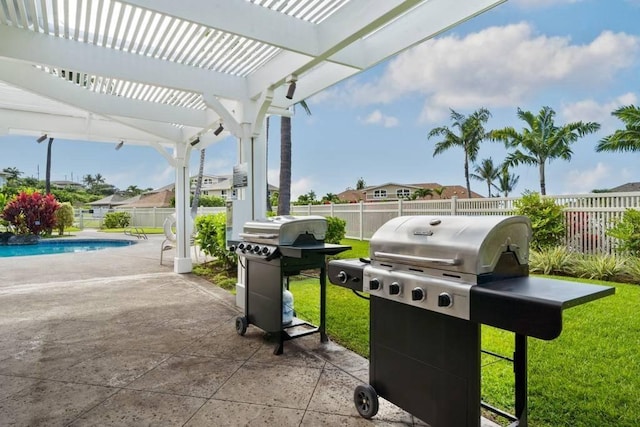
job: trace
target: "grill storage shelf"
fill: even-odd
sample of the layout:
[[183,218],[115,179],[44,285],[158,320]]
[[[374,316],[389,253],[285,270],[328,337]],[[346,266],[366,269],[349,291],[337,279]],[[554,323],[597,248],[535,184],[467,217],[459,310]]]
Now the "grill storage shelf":
[[[245,271],[245,315],[236,318],[236,330],[241,335],[245,335],[248,325],[253,325],[274,336],[278,342],[273,354],[283,354],[285,341],[315,333],[320,333],[321,342],[327,342],[326,327],[326,255],[334,255],[349,249],[349,246],[324,243],[327,226],[326,221],[323,217],[301,217],[283,216],[247,222],[240,237],[244,240],[230,243],[243,264]],[[320,312],[320,323],[316,326],[294,316],[291,323],[283,324],[283,290],[288,289],[289,277],[300,274],[301,270],[319,270]]]
[[[510,426],[527,426],[527,337],[552,340],[561,334],[563,310],[613,294],[614,288],[528,276],[528,249],[531,232],[529,219],[519,216],[499,217],[415,216],[396,218],[386,223],[375,233],[370,242],[370,259],[330,261],[327,274],[331,283],[370,294],[370,367],[369,384],[358,386],[354,393],[354,402],[359,413],[367,419],[376,415],[379,396],[383,397],[433,426],[479,426],[482,406],[513,422]],[[481,323],[514,332],[515,350],[513,360],[515,379],[515,415],[508,414],[481,402]]]

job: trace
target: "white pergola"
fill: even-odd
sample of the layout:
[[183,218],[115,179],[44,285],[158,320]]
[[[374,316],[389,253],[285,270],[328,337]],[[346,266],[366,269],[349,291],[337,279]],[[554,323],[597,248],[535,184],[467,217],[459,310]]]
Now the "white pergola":
[[[265,215],[266,185],[266,139],[262,131],[265,115],[288,115],[290,106],[507,0],[62,0],[0,0],[0,136],[15,134],[67,139],[153,146],[176,170],[177,249],[174,270],[179,273],[191,272],[189,237],[192,225],[189,215],[189,160],[192,149],[202,149],[232,133],[238,140],[238,164],[247,164],[248,183],[234,203],[233,216],[236,231],[245,221]],[[292,99],[285,97],[292,82],[297,86]],[[224,133],[213,134],[222,124]]]

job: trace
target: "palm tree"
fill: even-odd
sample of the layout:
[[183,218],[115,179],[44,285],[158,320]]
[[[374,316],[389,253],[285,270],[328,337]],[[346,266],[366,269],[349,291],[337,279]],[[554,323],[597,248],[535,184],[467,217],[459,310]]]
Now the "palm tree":
[[440,199],[443,199],[443,195],[446,190],[446,187],[438,187],[440,188],[435,188],[431,189],[434,194],[437,194]]
[[204,169],[205,159],[205,150],[204,148],[200,150],[200,156],[199,169],[196,184],[194,191],[194,196],[192,202],[190,213],[191,213],[192,218],[195,218],[197,214],[197,210],[201,193]]
[[428,196],[432,196],[433,194],[433,190],[428,188],[420,188],[415,190],[411,196],[411,200],[415,200],[419,198],[424,198]]
[[[280,164],[279,186],[278,215],[287,215],[290,213],[291,195],[291,117],[281,116],[281,131]],[[304,100],[298,103],[305,111],[307,115],[311,115],[311,111]]]
[[90,174],[88,174],[83,176],[83,182],[87,187],[91,188],[94,184],[94,179],[92,175]]
[[50,137],[48,142],[47,153],[46,167],[45,188],[46,194],[50,194],[50,185],[51,163],[51,158],[52,144],[54,140],[54,138]]
[[7,180],[11,181],[16,180],[24,173],[17,168],[15,167],[6,167],[1,171],[7,174]]
[[504,197],[508,197],[509,193],[511,193],[515,188],[519,180],[519,176],[509,173],[508,165],[504,164],[503,165],[500,172],[497,178],[498,185],[493,184],[493,187],[497,190],[502,193]]
[[321,202],[326,203],[326,202],[331,203],[339,203],[340,201],[339,197],[334,193],[327,193],[326,195],[322,197]]
[[458,130],[457,134],[452,130],[445,126],[439,127],[432,130],[428,133],[428,138],[436,136],[442,136],[445,138],[436,144],[433,155],[434,157],[453,147],[461,147],[464,151],[465,156],[464,165],[464,169],[467,192],[467,197],[471,197],[471,191],[469,177],[469,162],[474,162],[478,154],[480,142],[488,136],[483,126],[492,115],[486,108],[481,108],[467,117],[451,109],[451,119],[453,123],[452,127]]
[[493,163],[492,158],[487,159],[483,159],[480,165],[476,165],[475,169],[475,173],[471,174],[471,177],[477,180],[486,182],[488,187],[488,197],[491,198],[491,192],[492,182],[499,178],[500,170]]
[[611,135],[606,136],[600,141],[596,147],[596,152],[609,151],[634,151],[632,152],[640,151],[640,107],[630,105],[619,108],[611,113],[625,124],[625,130],[617,130]]
[[504,141],[506,148],[515,148],[514,152],[510,153],[505,161],[510,166],[525,164],[538,166],[539,172],[541,196],[546,194],[545,170],[546,162],[558,158],[569,161],[573,153],[570,146],[580,138],[597,131],[600,127],[599,123],[591,122],[584,123],[581,121],[569,123],[562,126],[556,126],[554,121],[555,111],[548,106],[544,106],[537,115],[519,108],[517,112],[518,117],[526,123],[528,127],[519,132],[512,127],[496,130],[491,133],[492,140]]

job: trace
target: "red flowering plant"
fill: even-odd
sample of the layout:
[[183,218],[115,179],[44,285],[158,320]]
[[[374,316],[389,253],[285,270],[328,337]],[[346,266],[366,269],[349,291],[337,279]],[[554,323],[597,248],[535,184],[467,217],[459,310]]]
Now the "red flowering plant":
[[38,235],[50,233],[56,223],[56,217],[55,212],[61,206],[52,194],[43,195],[37,191],[22,191],[7,203],[2,212],[1,217],[10,223],[18,234],[31,234]]

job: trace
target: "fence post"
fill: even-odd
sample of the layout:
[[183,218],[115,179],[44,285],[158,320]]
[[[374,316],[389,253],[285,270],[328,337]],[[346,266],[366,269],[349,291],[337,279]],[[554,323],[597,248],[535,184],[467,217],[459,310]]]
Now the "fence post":
[[404,200],[400,199],[398,201],[398,216],[402,216],[403,214],[403,201]]
[[458,197],[456,196],[452,196],[451,201],[451,215],[456,215],[457,213],[457,203]]
[[364,205],[362,199],[359,203],[359,240],[362,241],[363,239],[363,234],[364,226],[363,221],[364,223],[363,213],[364,209],[363,208]]
[[83,222],[84,213],[83,209],[80,209],[79,223],[79,227],[82,231],[84,228],[84,220]]
[[332,202],[330,202],[330,217],[334,217],[334,203]]

